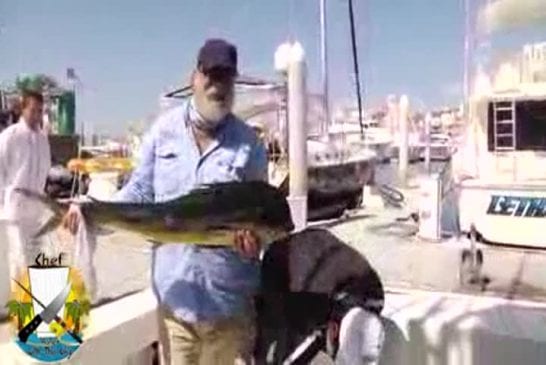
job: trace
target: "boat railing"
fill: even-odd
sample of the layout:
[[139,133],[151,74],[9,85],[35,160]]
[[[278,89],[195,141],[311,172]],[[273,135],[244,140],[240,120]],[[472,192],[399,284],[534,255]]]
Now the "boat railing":
[[546,83],[546,42],[526,45],[523,48],[522,78],[524,82],[533,83]]
[[545,90],[546,80],[546,42],[541,43],[527,44],[514,53],[500,52],[493,57],[492,70],[493,72],[489,75],[494,92],[512,92],[535,93],[539,90],[546,94]]

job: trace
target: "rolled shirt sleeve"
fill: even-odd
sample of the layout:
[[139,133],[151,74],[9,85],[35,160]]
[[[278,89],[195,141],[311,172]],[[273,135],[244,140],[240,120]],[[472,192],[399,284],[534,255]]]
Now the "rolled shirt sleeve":
[[265,147],[263,143],[258,139],[253,146],[249,156],[249,161],[245,173],[245,181],[268,181],[268,163],[267,152]]
[[138,165],[133,171],[129,180],[124,187],[115,194],[112,198],[113,201],[144,202],[154,202],[154,175],[155,153],[155,133],[153,128],[145,136],[139,151],[140,157],[140,161]]

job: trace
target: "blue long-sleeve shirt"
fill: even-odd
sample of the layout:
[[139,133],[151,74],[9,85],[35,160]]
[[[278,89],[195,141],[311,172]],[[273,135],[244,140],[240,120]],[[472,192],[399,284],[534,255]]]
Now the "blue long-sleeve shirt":
[[[170,109],[156,121],[144,138],[141,148],[139,165],[133,172],[129,181],[116,195],[115,200],[134,201],[152,201],[159,202],[171,199],[186,193],[198,184],[231,181],[267,180],[267,160],[265,148],[248,125],[233,116],[228,116],[216,133],[215,140],[204,153],[200,154],[190,126],[195,113],[189,101],[182,106]],[[157,247],[153,257],[153,286],[160,302],[164,305],[178,318],[187,322],[208,321],[240,314],[249,308],[251,298],[256,292],[259,281],[259,262],[243,259],[231,248],[209,248],[183,244],[167,244]]]

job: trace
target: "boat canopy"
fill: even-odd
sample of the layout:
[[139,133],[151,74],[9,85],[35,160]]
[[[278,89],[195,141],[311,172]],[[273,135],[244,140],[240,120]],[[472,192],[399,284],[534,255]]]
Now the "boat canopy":
[[470,103],[469,121],[464,141],[453,158],[455,175],[491,180],[524,181],[543,179],[546,174],[546,76],[546,43],[525,44],[517,57],[513,57],[498,64],[489,76],[483,72],[478,77]]

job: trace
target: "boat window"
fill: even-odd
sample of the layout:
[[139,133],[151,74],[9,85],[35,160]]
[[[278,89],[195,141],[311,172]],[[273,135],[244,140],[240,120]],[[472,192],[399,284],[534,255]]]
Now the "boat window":
[[517,123],[516,130],[516,142],[517,150],[538,150],[542,151],[546,150],[546,100],[540,101],[527,101],[516,104],[516,119]]
[[[512,102],[504,102],[490,103],[488,110],[488,146],[489,151],[500,150],[511,150],[546,151],[546,100],[540,100],[538,101],[523,101],[515,103],[515,112],[512,108]],[[514,121],[514,111],[515,113],[515,124],[511,122]]]

